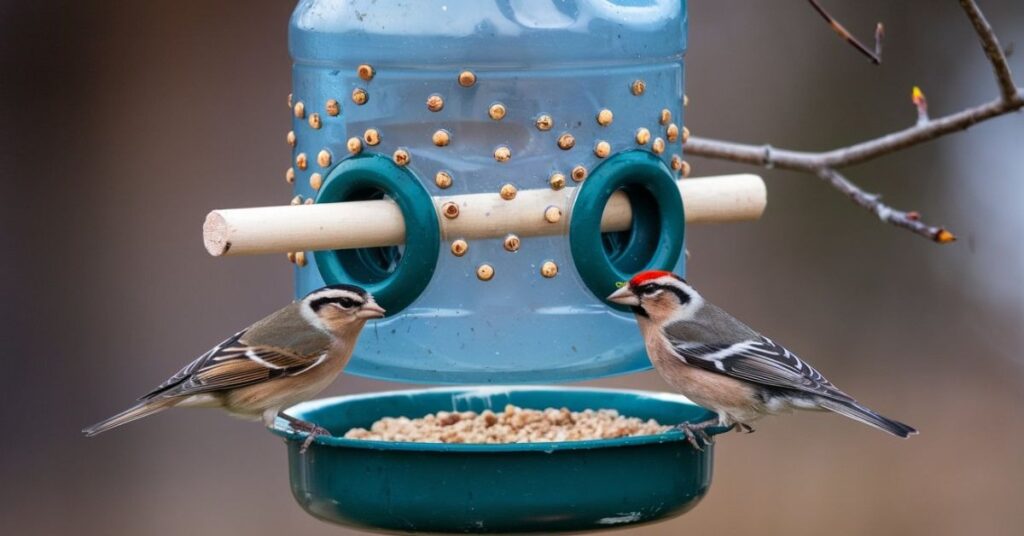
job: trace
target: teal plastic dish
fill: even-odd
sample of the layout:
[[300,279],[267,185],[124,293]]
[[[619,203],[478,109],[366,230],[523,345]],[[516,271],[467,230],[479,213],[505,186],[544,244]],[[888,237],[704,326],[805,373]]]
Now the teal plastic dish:
[[501,411],[507,403],[526,408],[566,407],[573,410],[613,408],[626,416],[655,419],[664,424],[706,420],[712,414],[679,395],[633,391],[552,387],[468,387],[402,391],[317,400],[290,408],[288,414],[326,427],[335,437],[318,437],[306,453],[298,453],[306,434],[291,431],[280,418],[271,431],[285,438],[288,448],[291,487],[294,497],[307,512],[323,520],[347,526],[389,532],[468,533],[557,532],[596,530],[671,518],[692,509],[707,492],[712,479],[713,444],[698,452],[676,431],[653,436],[587,441],[492,445],[408,443],[345,439],[341,437],[351,427],[367,427],[383,416],[417,417],[439,411]]

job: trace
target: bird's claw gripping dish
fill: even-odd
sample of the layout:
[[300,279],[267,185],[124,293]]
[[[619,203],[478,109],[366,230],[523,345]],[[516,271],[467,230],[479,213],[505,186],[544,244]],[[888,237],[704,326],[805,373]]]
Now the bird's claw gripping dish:
[[314,423],[298,419],[283,412],[278,415],[288,422],[290,427],[295,431],[301,433],[306,433],[307,437],[303,442],[299,450],[299,454],[304,454],[315,440],[318,437],[332,437],[330,431],[323,427]]
[[714,439],[706,432],[706,428],[713,426],[717,424],[717,418],[699,423],[682,423],[673,427],[676,430],[680,431],[685,435],[687,440],[693,447],[699,451],[703,451],[705,446],[714,445]]
[[332,437],[330,432],[326,429],[318,425],[313,424],[310,427],[305,429],[292,427],[297,430],[295,431],[304,432],[308,434],[306,438],[303,442],[299,450],[299,454],[304,454],[317,437]]

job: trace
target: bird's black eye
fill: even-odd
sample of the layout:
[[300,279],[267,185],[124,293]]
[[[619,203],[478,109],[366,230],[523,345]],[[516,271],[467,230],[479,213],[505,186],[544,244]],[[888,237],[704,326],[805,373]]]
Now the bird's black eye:
[[352,308],[357,305],[357,302],[350,298],[345,297],[337,299],[336,303],[342,307],[346,309]]
[[640,294],[647,296],[653,296],[661,290],[658,286],[654,285],[646,285],[640,288]]

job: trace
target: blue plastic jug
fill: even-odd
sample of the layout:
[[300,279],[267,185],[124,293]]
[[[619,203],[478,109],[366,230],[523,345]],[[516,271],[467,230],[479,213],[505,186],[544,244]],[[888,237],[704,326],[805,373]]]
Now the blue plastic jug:
[[[306,267],[296,268],[296,294],[302,295],[327,283],[354,283],[372,290],[390,315],[365,329],[347,372],[395,381],[442,383],[501,383],[574,381],[641,370],[650,366],[631,311],[617,309],[603,299],[622,281],[644,268],[684,272],[684,213],[676,183],[679,178],[687,21],[685,0],[306,0],[297,5],[290,22],[289,45],[294,62],[293,87],[295,193],[318,203],[389,198],[400,206],[407,226],[404,246],[316,252]],[[557,214],[537,214],[553,227],[549,235],[464,240],[447,232],[438,197],[487,193],[514,205],[516,192],[536,189],[559,191]],[[620,189],[628,195],[634,212],[631,230],[601,234],[599,221],[608,197]]]

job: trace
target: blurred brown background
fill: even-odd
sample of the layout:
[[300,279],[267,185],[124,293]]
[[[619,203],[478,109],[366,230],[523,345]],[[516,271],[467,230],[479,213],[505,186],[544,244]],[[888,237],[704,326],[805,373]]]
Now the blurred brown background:
[[[3,357],[0,464],[0,534],[355,534],[308,518],[289,496],[284,447],[259,426],[203,411],[172,411],[87,441],[78,429],[118,410],[227,334],[290,299],[290,268],[282,257],[211,259],[200,244],[200,225],[208,209],[285,203],[289,80],[285,25],[294,1],[12,1],[0,2],[2,246]],[[690,229],[691,278],[716,302],[791,347],[868,405],[920,428],[923,434],[904,442],[836,416],[805,414],[763,422],[755,435],[721,438],[712,493],[695,511],[676,520],[627,532],[651,535],[701,531],[728,534],[1018,534],[1024,524],[1024,420],[1020,407],[1024,399],[1024,246],[1024,120],[1017,114],[850,171],[850,176],[898,207],[916,210],[956,231],[962,240],[944,248],[880,223],[810,176],[768,170],[770,207],[762,222]],[[808,149],[825,149],[909,125],[915,118],[909,89],[920,84],[937,116],[996,96],[988,64],[955,1],[827,2],[846,25],[867,39],[877,19],[887,24],[885,64],[875,68],[833,35],[804,1],[695,0],[691,2],[691,50],[688,58],[689,128],[701,135]],[[1024,6],[1017,0],[982,0],[1004,44],[1024,45]],[[327,395],[395,388],[349,376],[332,385]],[[600,384],[663,390],[655,374],[641,374]],[[752,170],[745,167],[697,160],[695,175]],[[1024,55],[1017,52],[1010,64],[1024,76]]]

